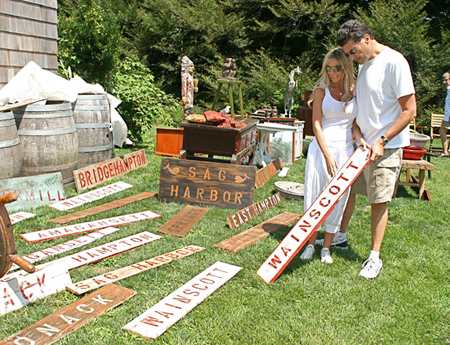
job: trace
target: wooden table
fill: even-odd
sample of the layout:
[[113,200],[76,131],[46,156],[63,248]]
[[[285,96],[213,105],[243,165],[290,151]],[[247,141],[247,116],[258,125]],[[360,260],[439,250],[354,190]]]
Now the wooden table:
[[[434,170],[435,166],[433,164],[422,159],[418,160],[407,160],[403,159],[402,162],[402,169],[395,186],[394,196],[396,195],[398,186],[399,185],[419,187],[419,200],[423,200],[427,199],[430,200],[429,195],[425,188],[425,171],[429,171]],[[412,169],[418,169],[419,173],[418,178],[416,178],[412,175],[410,171]],[[401,182],[400,179],[402,172],[406,172],[406,178],[405,182]]]

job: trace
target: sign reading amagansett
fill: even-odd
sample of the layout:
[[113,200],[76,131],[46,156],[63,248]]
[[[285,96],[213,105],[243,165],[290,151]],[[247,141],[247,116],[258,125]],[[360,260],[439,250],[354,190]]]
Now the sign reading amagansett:
[[193,160],[163,158],[161,163],[160,184],[158,197],[159,201],[168,202],[176,202],[192,204],[198,204],[213,205],[220,208],[233,208],[240,209],[252,204],[254,195],[256,167],[222,163],[197,161]]

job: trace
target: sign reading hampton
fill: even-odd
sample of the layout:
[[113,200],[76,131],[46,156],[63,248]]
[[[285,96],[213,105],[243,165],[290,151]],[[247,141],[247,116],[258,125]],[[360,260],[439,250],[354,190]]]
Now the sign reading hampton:
[[160,185],[158,197],[161,202],[176,202],[192,204],[200,204],[213,205],[220,208],[233,208],[240,209],[252,204],[254,195],[256,167],[222,163],[197,161],[193,160],[163,158],[161,162]]

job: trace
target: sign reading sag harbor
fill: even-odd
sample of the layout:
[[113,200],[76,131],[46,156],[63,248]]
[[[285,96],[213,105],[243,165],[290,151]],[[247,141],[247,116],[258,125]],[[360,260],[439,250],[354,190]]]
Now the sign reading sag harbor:
[[73,171],[76,188],[78,192],[85,189],[90,188],[133,170],[134,170],[147,165],[147,162],[144,149],[129,154],[89,166]]
[[240,209],[252,204],[254,195],[256,167],[222,163],[195,161],[195,160],[163,158],[161,162],[160,184],[158,197],[161,202],[176,202],[192,204],[200,204],[213,205],[219,208],[233,208]]
[[357,177],[370,162],[367,157],[368,151],[360,146],[336,174],[318,197],[282,241],[274,251],[266,260],[257,271],[257,275],[267,283],[273,283],[277,278],[321,224],[334,207],[336,203],[343,195]]

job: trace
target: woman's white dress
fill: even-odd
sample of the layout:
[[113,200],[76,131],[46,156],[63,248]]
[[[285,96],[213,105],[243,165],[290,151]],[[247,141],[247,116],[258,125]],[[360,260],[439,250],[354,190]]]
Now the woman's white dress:
[[[352,125],[357,113],[356,99],[352,99],[347,105],[344,112],[343,103],[332,98],[328,88],[326,88],[324,98],[322,102],[322,129],[324,138],[330,154],[336,159],[339,170],[355,150],[352,144]],[[317,198],[327,185],[332,178],[328,173],[324,156],[315,138],[309,146],[305,170],[304,193],[304,208],[305,212]],[[335,206],[323,223],[325,232],[335,233],[339,230],[342,217],[349,194],[349,189]],[[321,227],[316,230],[319,231]]]

